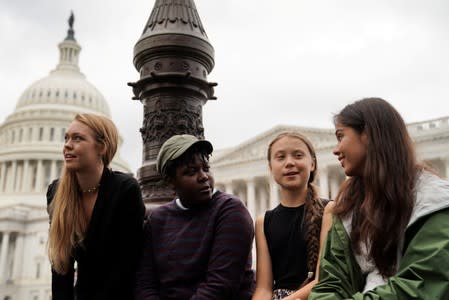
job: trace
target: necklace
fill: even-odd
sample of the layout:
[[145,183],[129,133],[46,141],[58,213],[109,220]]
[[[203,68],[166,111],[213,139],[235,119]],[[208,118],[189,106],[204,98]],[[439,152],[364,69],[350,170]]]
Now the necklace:
[[86,190],[81,190],[82,193],[90,193],[94,192],[99,188],[100,184],[99,183],[95,186],[90,188],[84,189]]

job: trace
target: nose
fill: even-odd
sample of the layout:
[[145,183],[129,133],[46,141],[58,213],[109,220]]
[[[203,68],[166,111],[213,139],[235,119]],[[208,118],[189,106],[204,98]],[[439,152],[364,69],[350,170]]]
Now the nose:
[[198,173],[198,181],[201,182],[207,181],[209,177],[207,172],[206,172],[202,169],[200,169]]
[[65,147],[63,148],[71,148],[72,144],[70,137],[69,139],[68,137],[65,141],[63,146]]
[[337,143],[336,146],[333,148],[332,153],[337,156],[340,154],[339,146]]
[[294,161],[292,156],[288,155],[285,160],[285,166],[288,167],[294,165]]

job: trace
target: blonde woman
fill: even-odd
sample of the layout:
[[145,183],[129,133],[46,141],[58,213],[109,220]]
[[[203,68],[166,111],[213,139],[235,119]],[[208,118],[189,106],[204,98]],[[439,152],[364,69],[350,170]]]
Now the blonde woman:
[[[117,150],[118,132],[112,121],[105,117],[93,114],[77,114],[68,128],[63,149],[64,163],[61,177],[50,184],[47,193],[47,201],[50,221],[48,253],[52,268],[52,300],[65,299],[133,299],[134,280],[137,261],[141,250],[143,221],[145,210],[138,183],[132,176],[109,169],[109,165]],[[75,260],[77,264],[75,283]]]

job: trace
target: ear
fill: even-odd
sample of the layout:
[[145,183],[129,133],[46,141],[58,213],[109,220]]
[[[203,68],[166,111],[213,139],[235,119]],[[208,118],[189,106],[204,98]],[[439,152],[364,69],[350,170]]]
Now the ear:
[[315,171],[316,169],[316,158],[313,158],[312,156],[312,161],[311,172]]
[[169,188],[173,190],[175,190],[175,186],[174,179],[172,177],[169,177],[165,178],[165,180],[166,181]]
[[367,146],[368,144],[368,136],[366,132],[366,130],[363,130],[361,134],[360,133],[360,138],[362,143]]
[[105,155],[106,151],[106,145],[101,143],[97,143],[98,151],[99,155],[101,156]]

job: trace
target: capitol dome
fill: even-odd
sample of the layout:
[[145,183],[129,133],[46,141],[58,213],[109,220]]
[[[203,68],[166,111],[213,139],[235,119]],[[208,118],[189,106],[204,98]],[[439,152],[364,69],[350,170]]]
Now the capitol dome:
[[84,75],[77,70],[68,70],[59,66],[54,70],[48,76],[37,81],[25,90],[21,96],[16,106],[16,111],[21,111],[29,109],[33,109],[36,105],[47,105],[59,106],[63,105],[67,110],[71,105],[77,112],[81,108],[85,110],[110,116],[109,106],[103,96],[91,83],[87,81]]
[[[80,72],[78,61],[81,48],[74,36],[73,19],[71,19],[70,26],[65,39],[58,45],[60,52],[59,61],[55,69],[51,71],[49,75],[33,83],[22,93],[12,114],[7,117],[4,123],[0,125],[0,194],[14,196],[8,198],[7,203],[17,200],[21,195],[25,198],[20,203],[37,204],[44,204],[41,199],[32,200],[29,196],[31,193],[37,196],[43,192],[51,181],[59,176],[63,163],[62,151],[65,132],[67,127],[77,113],[97,113],[111,118],[109,105],[98,89],[86,79],[85,75]],[[119,150],[111,163],[111,168],[129,173],[130,171],[128,164],[121,158]],[[119,149],[122,143],[121,136],[119,142]]]

